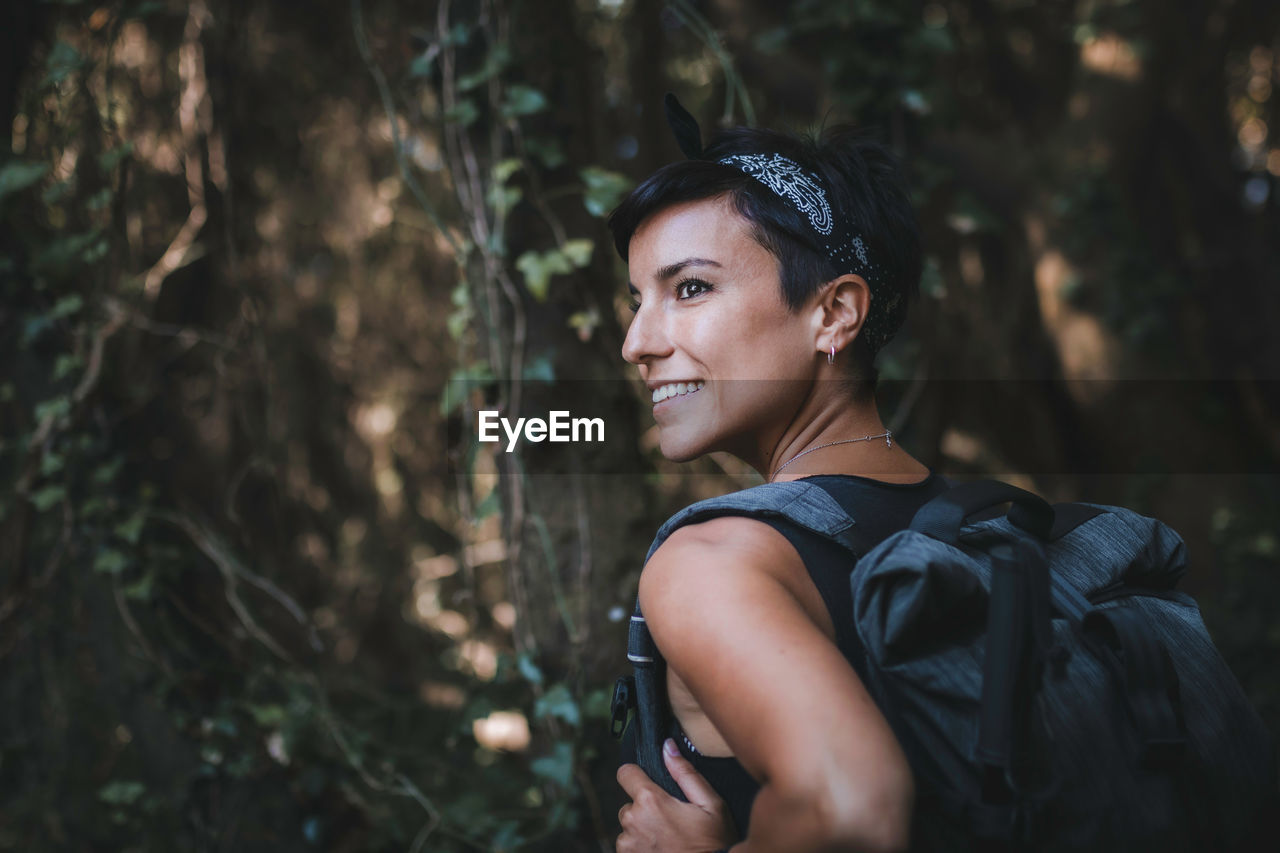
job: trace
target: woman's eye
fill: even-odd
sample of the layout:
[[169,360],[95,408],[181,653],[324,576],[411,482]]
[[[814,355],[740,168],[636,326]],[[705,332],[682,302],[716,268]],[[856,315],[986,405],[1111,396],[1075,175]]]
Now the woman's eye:
[[637,312],[640,306],[640,302],[632,300],[628,303],[628,307],[633,314]]
[[[711,290],[711,285],[703,281],[696,279],[687,279],[680,282],[676,285],[676,289],[678,297],[682,292],[688,294],[682,298],[689,298]],[[694,288],[692,293],[688,293],[688,288]]]

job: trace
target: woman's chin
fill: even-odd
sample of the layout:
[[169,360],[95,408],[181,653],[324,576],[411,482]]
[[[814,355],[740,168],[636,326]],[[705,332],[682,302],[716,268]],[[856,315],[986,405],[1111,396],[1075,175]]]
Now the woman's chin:
[[659,448],[664,458],[672,462],[681,463],[691,461],[709,452],[711,448],[699,441],[693,441],[683,437],[668,434],[664,432],[660,435]]

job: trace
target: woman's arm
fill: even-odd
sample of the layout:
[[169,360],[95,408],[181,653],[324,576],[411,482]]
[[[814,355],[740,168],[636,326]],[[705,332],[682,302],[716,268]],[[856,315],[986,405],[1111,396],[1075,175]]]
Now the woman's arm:
[[890,728],[844,656],[819,626],[820,614],[812,611],[812,582],[793,547],[770,526],[748,518],[727,517],[678,529],[649,560],[640,579],[639,602],[656,645],[745,768],[762,786],[752,810],[749,836],[733,852],[906,849],[913,789],[910,770]]

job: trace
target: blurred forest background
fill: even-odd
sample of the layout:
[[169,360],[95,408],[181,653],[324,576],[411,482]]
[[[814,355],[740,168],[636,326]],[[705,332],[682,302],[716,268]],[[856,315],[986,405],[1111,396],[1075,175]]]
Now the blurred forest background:
[[[1263,0],[937,0],[677,0],[315,0],[306,4],[215,0],[13,1],[0,8],[0,491],[0,850],[610,851],[620,799],[607,720],[612,679],[626,670],[624,623],[647,544],[662,518],[691,500],[754,482],[728,458],[673,466],[658,458],[633,370],[621,360],[625,276],[601,220],[631,184],[679,154],[661,116],[661,95],[674,90],[701,121],[796,128],[848,120],[876,131],[907,161],[929,252],[922,299],[906,331],[884,355],[884,411],[911,452],[945,473],[1005,475],[1054,497],[1121,503],[1163,518],[1185,534],[1193,562],[1188,581],[1224,654],[1273,730],[1280,730],[1280,392],[1280,4]],[[479,396],[515,415],[604,407],[613,436],[608,457],[567,472],[471,442]],[[470,380],[476,394],[446,394],[450,378]]]

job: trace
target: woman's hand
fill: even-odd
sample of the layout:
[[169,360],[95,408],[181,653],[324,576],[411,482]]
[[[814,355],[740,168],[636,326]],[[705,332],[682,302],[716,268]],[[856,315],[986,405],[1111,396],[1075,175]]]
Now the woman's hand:
[[623,832],[616,841],[616,853],[649,853],[654,850],[663,853],[705,853],[727,848],[737,840],[727,805],[687,759],[680,755],[674,741],[667,739],[662,750],[666,767],[688,800],[683,803],[654,783],[637,764],[625,764],[619,768],[617,779],[632,800],[618,811]]

